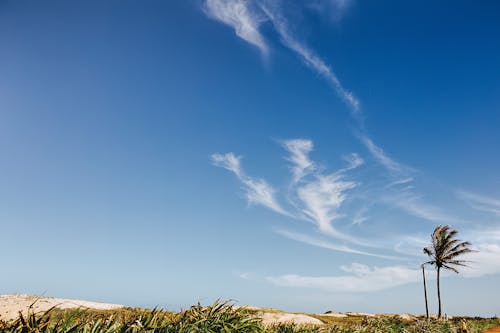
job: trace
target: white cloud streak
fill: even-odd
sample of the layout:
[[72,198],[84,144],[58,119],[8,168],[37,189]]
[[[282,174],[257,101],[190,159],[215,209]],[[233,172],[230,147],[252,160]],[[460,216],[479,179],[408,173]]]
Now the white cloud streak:
[[336,244],[326,240],[315,237],[310,236],[295,232],[284,230],[276,230],[277,233],[287,238],[310,245],[330,250],[361,255],[366,256],[378,257],[379,258],[395,260],[401,260],[401,257],[392,256],[388,256],[367,252],[358,250],[348,246],[341,244]]
[[414,179],[413,177],[407,177],[409,178],[398,179],[392,182],[385,187],[388,188],[396,186],[401,185],[410,186],[406,184],[413,183]]
[[465,191],[456,191],[459,198],[467,202],[471,208],[488,213],[498,216],[500,216],[500,200],[498,199],[485,196]]
[[[307,219],[315,223],[321,232],[337,238],[344,239],[355,242],[352,238],[349,238],[336,230],[333,226],[333,221],[342,216],[337,212],[346,198],[346,192],[358,185],[354,182],[346,181],[343,180],[343,173],[347,171],[358,167],[364,163],[363,159],[354,153],[344,157],[349,166],[329,175],[325,175],[320,172],[314,162],[309,158],[309,154],[313,149],[313,144],[311,140],[304,139],[284,140],[283,147],[289,152],[289,157],[285,158],[292,164],[292,175],[293,173],[292,185],[296,185],[290,190],[295,190],[298,201],[293,203],[295,208]],[[304,176],[313,174],[313,178],[297,184]]]
[[404,235],[406,236],[398,236],[399,240],[394,247],[394,250],[399,253],[409,256],[417,256],[424,257],[423,252],[423,248],[429,245],[429,240],[420,236],[413,236],[415,235],[410,236]]
[[246,0],[206,0],[204,9],[206,14],[210,17],[232,27],[235,31],[236,35],[259,49],[264,55],[268,53],[268,46],[259,30],[259,26],[263,22],[263,18],[251,7],[251,3]]
[[352,224],[354,225],[358,225],[358,226],[369,220],[369,217],[366,215],[368,211],[368,206],[363,206],[356,212],[352,220]]
[[360,110],[360,102],[353,94],[344,87],[331,67],[312,50],[302,43],[297,40],[291,33],[286,21],[279,13],[275,12],[265,5],[261,3],[261,8],[271,21],[279,35],[283,44],[290,49],[295,52],[306,65],[324,78],[328,82],[331,84],[337,94],[350,108],[353,114],[354,115],[359,116]]
[[346,191],[355,187],[357,183],[342,180],[342,176],[338,174],[333,174],[329,175],[317,175],[315,180],[311,181],[297,189],[297,194],[302,204],[301,210],[303,214],[315,222],[321,232],[335,237],[342,238],[342,235],[333,227],[332,222],[341,216],[338,212],[339,208],[346,198]]
[[357,254],[367,255],[371,255],[371,254],[354,249],[345,245],[331,243],[331,242],[313,237],[301,234],[302,233],[293,232],[285,230],[277,230],[276,232],[281,235],[285,237],[296,241],[315,246],[335,251]]
[[225,154],[215,154],[211,155],[212,163],[216,166],[224,168],[234,173],[243,185],[247,201],[251,204],[256,204],[264,206],[274,211],[283,215],[290,216],[290,214],[284,209],[281,206],[278,202],[275,196],[276,190],[264,180],[250,177],[245,174],[241,167],[241,158],[236,156],[232,153]]
[[327,16],[329,18],[334,21],[339,21],[343,16],[346,11],[350,6],[353,1],[351,0],[307,0],[307,6],[315,11],[319,14],[323,16]]
[[233,271],[233,274],[238,277],[245,280],[254,280],[258,278],[256,273],[251,271],[247,271],[243,272],[239,271]]
[[[281,206],[275,196],[276,190],[265,181],[247,176],[241,166],[241,158],[231,153],[223,154],[213,154],[211,158],[214,165],[228,170],[234,173],[243,185],[247,201],[253,204],[258,204],[284,215],[296,218],[302,218],[315,224],[320,232],[329,236],[358,244],[354,238],[346,236],[334,227],[333,222],[343,216],[339,212],[340,207],[346,199],[346,192],[356,187],[357,183],[344,180],[344,175],[340,172],[325,175],[316,170],[314,162],[310,160],[308,155],[314,146],[310,140],[298,139],[284,141],[283,145],[290,155],[286,159],[292,163],[292,170],[294,185],[288,189],[298,200],[293,203],[296,213],[290,213]],[[361,162],[361,158],[354,154],[351,158],[349,166],[346,170],[358,166]],[[311,179],[297,183],[304,175],[312,173]]]
[[260,1],[260,6],[261,12],[256,10],[256,1],[244,0],[205,0],[205,12],[210,17],[232,27],[238,36],[249,43],[259,48],[263,54],[267,54],[269,49],[267,44],[259,29],[260,24],[267,18],[272,22],[281,39],[282,43],[297,54],[304,64],[322,76],[326,81],[330,83],[338,95],[350,108],[353,114],[359,115],[360,109],[360,102],[353,94],[344,87],[330,66],[311,49],[307,47],[296,39],[291,33],[284,18],[279,13],[272,10]]
[[404,171],[405,167],[388,156],[383,149],[376,145],[370,138],[365,135],[359,135],[359,139],[375,159],[383,166],[388,170],[392,172],[396,172],[398,173]]
[[351,170],[359,167],[365,163],[363,159],[356,153],[352,153],[348,155],[346,155],[342,158],[348,163],[348,166],[342,170],[348,171],[346,170]]
[[232,172],[239,178],[243,177],[243,176],[240,163],[241,157],[238,157],[232,153],[229,153],[225,154],[215,154],[211,155],[211,159],[213,164],[216,166],[221,167],[228,170]]
[[450,224],[463,221],[460,218],[452,216],[446,213],[440,208],[436,206],[423,202],[420,197],[412,194],[402,194],[402,195],[386,197],[385,200],[388,203],[397,207],[402,210],[411,215],[428,221],[440,223],[445,223]]
[[[325,174],[318,169],[313,161],[308,157],[313,148],[312,141],[303,139],[283,141],[283,147],[290,153],[286,158],[292,165],[292,185],[288,189],[288,195],[293,207],[285,209],[279,203],[276,197],[276,190],[263,180],[250,177],[243,171],[241,164],[241,158],[232,153],[222,154],[212,154],[211,159],[213,164],[228,170],[235,174],[241,183],[247,200],[250,204],[257,204],[268,208],[283,215],[313,223],[319,232],[329,237],[363,247],[373,247],[372,245],[339,231],[333,223],[344,217],[340,210],[347,197],[349,191],[357,186],[356,182],[345,180],[347,171],[358,167],[364,163],[362,158],[353,153],[346,158],[348,166],[336,172],[329,174]],[[337,244],[316,238],[287,231],[279,231],[278,233],[290,239],[311,245],[342,252],[391,259],[400,259],[395,257],[376,254],[360,250],[344,244]],[[290,197],[296,200],[292,201]]]
[[315,164],[311,161],[309,157],[309,153],[313,150],[313,144],[311,140],[303,139],[295,139],[293,140],[287,140],[283,142],[283,146],[291,155],[286,159],[292,163],[293,182],[297,182],[301,180],[305,175],[315,170],[316,168]]

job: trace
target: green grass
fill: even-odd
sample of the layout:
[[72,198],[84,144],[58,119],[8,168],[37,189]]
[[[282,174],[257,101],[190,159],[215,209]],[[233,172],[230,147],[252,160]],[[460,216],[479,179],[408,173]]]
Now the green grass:
[[447,333],[456,333],[461,320],[466,320],[470,333],[479,333],[490,327],[500,325],[500,320],[496,319],[468,318],[454,318],[448,321],[428,320],[422,319],[404,320],[397,316],[374,317],[352,316],[341,318],[319,315],[311,315],[323,321],[324,325],[318,326],[278,325],[267,327],[261,326],[261,320],[255,316],[255,311],[242,308],[236,308],[231,303],[218,301],[209,306],[195,305],[186,310],[176,313],[160,310],[147,310],[132,308],[125,308],[105,311],[91,310],[68,310],[52,309],[43,313],[34,313],[30,311],[25,315],[20,314],[16,320],[8,322],[0,322],[0,333],[71,333],[75,332],[92,333],[222,333],[240,332],[245,333],[420,333],[426,332]]

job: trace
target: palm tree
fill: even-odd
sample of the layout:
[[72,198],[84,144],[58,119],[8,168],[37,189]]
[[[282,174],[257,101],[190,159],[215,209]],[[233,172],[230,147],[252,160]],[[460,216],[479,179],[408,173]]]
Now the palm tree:
[[449,226],[438,225],[431,236],[432,245],[423,249],[423,252],[429,256],[431,260],[425,263],[435,266],[437,273],[437,280],[438,310],[438,318],[440,318],[442,313],[441,308],[440,283],[440,272],[442,268],[450,270],[456,273],[460,273],[455,266],[467,266],[467,261],[456,259],[463,254],[475,252],[468,247],[472,244],[468,242],[463,242],[455,238],[458,232]]

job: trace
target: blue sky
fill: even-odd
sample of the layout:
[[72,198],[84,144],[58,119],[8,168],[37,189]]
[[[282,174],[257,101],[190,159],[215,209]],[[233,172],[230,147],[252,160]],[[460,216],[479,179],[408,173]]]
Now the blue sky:
[[[479,251],[470,258],[474,264],[459,275],[443,276],[443,304],[446,314],[499,315],[494,298],[500,277],[500,85],[500,7],[496,2],[422,2],[331,0],[283,1],[260,0],[150,1],[8,1],[0,2],[0,224],[2,228],[0,293],[23,292],[174,309],[200,301],[211,302],[217,298],[234,299],[239,303],[301,311],[424,312],[419,264],[425,260],[421,252],[436,224],[450,224]],[[436,311],[433,271],[428,271],[431,311]]]

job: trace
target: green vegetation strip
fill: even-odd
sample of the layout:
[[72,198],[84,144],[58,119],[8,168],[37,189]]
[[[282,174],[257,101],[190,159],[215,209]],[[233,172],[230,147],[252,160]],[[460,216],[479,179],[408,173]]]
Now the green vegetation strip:
[[487,319],[479,318],[455,318],[447,321],[418,319],[404,320],[397,316],[378,318],[369,318],[361,316],[351,316],[340,318],[317,315],[311,315],[323,321],[325,325],[319,326],[279,325],[265,327],[261,323],[261,319],[255,316],[255,311],[248,310],[243,307],[234,307],[230,302],[218,302],[210,306],[195,305],[186,310],[176,313],[160,310],[147,310],[128,308],[113,310],[62,310],[54,308],[46,312],[36,314],[30,311],[25,315],[20,313],[18,319],[8,322],[0,321],[0,332],[39,333],[69,333],[73,332],[96,333],[140,333],[144,332],[173,333],[229,333],[233,332],[252,333],[350,333],[358,332],[375,333],[387,332],[392,333],[445,332],[454,333],[459,331],[460,321],[466,320],[469,333],[479,333],[491,327],[500,325],[500,320],[496,318]]

